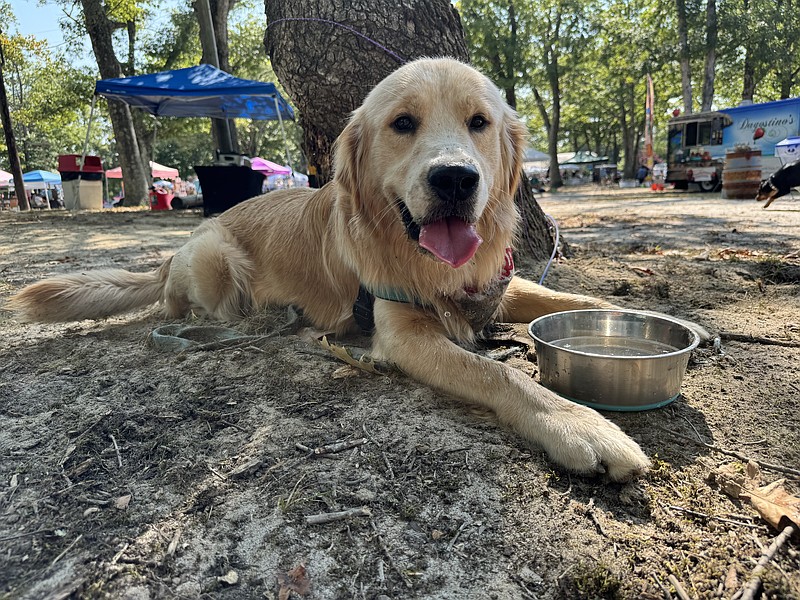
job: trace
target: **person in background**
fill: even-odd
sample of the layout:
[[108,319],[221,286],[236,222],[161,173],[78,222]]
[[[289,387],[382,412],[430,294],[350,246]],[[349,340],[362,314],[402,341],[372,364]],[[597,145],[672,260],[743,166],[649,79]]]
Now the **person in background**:
[[32,194],[30,199],[32,208],[44,208],[48,207],[48,204],[44,198],[40,194],[38,191],[34,191]]
[[640,186],[643,184],[649,172],[648,167],[644,165],[640,165],[640,166],[637,172],[636,179]]

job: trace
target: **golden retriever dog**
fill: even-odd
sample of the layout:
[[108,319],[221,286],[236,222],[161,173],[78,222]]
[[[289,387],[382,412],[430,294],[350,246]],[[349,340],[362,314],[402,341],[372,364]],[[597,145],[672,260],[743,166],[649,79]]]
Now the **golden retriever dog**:
[[195,310],[227,322],[267,305],[295,305],[316,328],[343,333],[355,329],[354,302],[367,297],[371,305],[373,356],[391,362],[409,376],[447,394],[494,411],[501,422],[526,439],[544,448],[554,462],[580,474],[606,472],[612,480],[624,480],[647,471],[650,461],[633,440],[594,410],[566,400],[542,387],[521,371],[468,350],[489,320],[526,323],[549,312],[613,306],[597,298],[556,292],[513,275],[510,253],[519,219],[513,198],[518,185],[527,130],[493,84],[474,69],[453,59],[421,59],[403,66],[379,83],[355,112],[336,143],[334,180],[320,189],[292,189],[251,199],[202,224],[183,247],[157,270],[147,273],[108,270],[55,277],[26,287],[8,305],[28,320],[63,321],[99,318],[159,302],[169,317],[180,318]]

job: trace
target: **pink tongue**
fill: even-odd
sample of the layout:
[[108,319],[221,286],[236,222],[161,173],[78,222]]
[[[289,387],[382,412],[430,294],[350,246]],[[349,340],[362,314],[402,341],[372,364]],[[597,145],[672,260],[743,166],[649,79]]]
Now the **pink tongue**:
[[454,217],[450,217],[422,226],[420,231],[419,244],[444,262],[455,268],[459,267],[470,260],[483,240],[477,233],[474,225]]

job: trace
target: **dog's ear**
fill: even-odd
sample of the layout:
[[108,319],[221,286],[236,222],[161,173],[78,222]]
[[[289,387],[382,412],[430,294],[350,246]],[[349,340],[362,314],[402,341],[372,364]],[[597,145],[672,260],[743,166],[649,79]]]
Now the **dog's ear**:
[[360,190],[364,180],[364,173],[366,154],[366,142],[361,124],[356,113],[337,139],[334,148],[334,180],[353,200],[356,206],[360,205]]
[[508,194],[513,196],[516,192],[522,173],[522,165],[528,132],[527,128],[515,112],[509,107],[504,112],[503,138],[501,142],[501,157],[504,180]]

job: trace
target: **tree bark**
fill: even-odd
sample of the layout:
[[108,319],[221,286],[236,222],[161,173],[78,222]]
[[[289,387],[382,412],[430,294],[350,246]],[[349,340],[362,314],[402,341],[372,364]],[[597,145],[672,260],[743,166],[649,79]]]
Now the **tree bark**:
[[[748,101],[752,103],[756,84],[755,61],[753,54],[753,50],[750,46],[751,42],[747,42],[745,46],[745,52],[743,68],[743,78],[742,101]],[[753,17],[749,14],[750,8],[750,0],[744,0],[744,11],[747,15],[747,22]]]
[[[109,100],[108,107],[122,168],[126,197],[126,204],[147,203],[150,174],[140,150],[130,109],[125,103]],[[102,78],[117,78],[123,75],[122,68],[113,50],[112,34],[114,27],[107,17],[101,0],[81,0],[87,30]]]
[[[228,16],[236,0],[202,0],[191,3],[200,28],[200,36],[202,51],[201,63],[209,64],[229,73],[231,72],[229,57],[228,28]],[[234,120],[212,119],[210,124],[215,147],[224,153],[239,152],[238,136]],[[206,11],[210,12],[210,22],[205,16]]]
[[550,180],[551,188],[557,188],[563,185],[557,156],[558,150],[558,141],[560,129],[561,105],[560,75],[559,54],[557,43],[560,34],[562,15],[560,10],[556,15],[554,24],[550,33],[551,38],[546,42],[544,50],[544,63],[552,101],[552,107],[549,121],[550,125],[548,129],[548,152],[550,156]]
[[693,111],[692,89],[691,76],[690,51],[688,39],[688,26],[685,0],[676,0],[678,37],[679,39],[679,51],[681,72],[682,92],[685,114],[691,114]]
[[706,14],[706,35],[705,54],[704,73],[701,108],[702,112],[711,110],[714,96],[715,82],[716,53],[718,37],[718,28],[717,21],[716,0],[708,0]]
[[[350,116],[376,84],[407,61],[426,56],[450,56],[468,63],[469,57],[459,15],[448,0],[407,0],[403,3],[368,0],[264,0],[268,26],[265,36],[265,45],[275,72],[299,112],[299,121],[304,133],[304,145],[309,164],[309,176],[315,176],[320,186],[332,178],[332,146]],[[521,245],[522,252],[537,260],[549,258],[552,245],[545,217],[527,185],[517,194],[517,203],[525,219],[521,233],[526,243]]]
[[8,157],[10,165],[10,170],[13,176],[15,191],[20,211],[26,211],[30,209],[24,185],[23,176],[16,145],[16,141],[12,125],[3,72],[5,64],[2,48],[0,48],[0,118],[4,132]]
[[755,66],[755,61],[753,60],[752,51],[748,48],[746,48],[743,70],[743,77],[742,100],[752,102],[756,85]]

